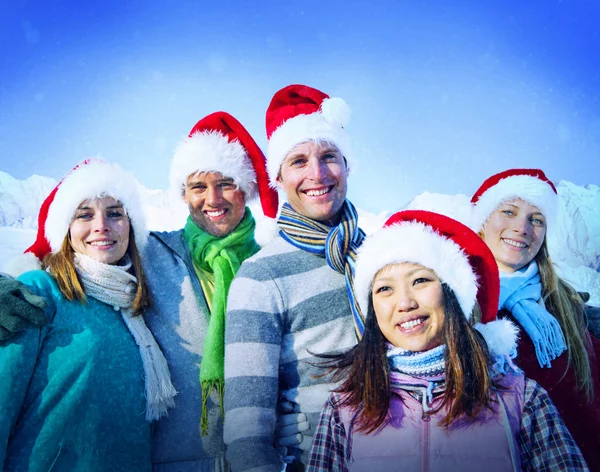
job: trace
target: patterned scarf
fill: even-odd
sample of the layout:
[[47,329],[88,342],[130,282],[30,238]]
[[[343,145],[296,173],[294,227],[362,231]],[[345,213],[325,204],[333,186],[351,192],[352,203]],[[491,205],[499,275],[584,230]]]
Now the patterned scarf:
[[[434,393],[440,393],[444,391],[445,369],[445,345],[441,345],[428,351],[420,352],[409,351],[386,343],[388,360],[390,369],[390,383],[392,387],[403,389],[422,402],[423,412],[431,411],[430,405],[433,400]],[[401,376],[397,373],[406,375]]]
[[537,263],[533,260],[529,265],[513,273],[500,272],[500,280],[501,286],[499,304],[499,309],[507,309],[520,324],[533,342],[540,367],[551,368],[551,362],[562,354],[567,348],[563,332],[556,318],[537,302],[542,298],[542,289],[541,280]]
[[221,238],[209,234],[198,227],[190,216],[185,225],[183,236],[190,250],[193,261],[202,269],[214,275],[214,290],[210,318],[204,343],[202,359],[200,370],[200,381],[202,392],[202,406],[201,429],[202,435],[207,435],[208,428],[207,400],[213,388],[218,392],[220,400],[221,413],[223,417],[225,319],[227,295],[232,281],[240,266],[243,261],[256,253],[260,248],[254,238],[255,220],[247,207],[244,216],[238,226],[229,234]]
[[174,397],[177,393],[171,382],[169,367],[163,354],[141,315],[133,315],[130,309],[135,298],[137,285],[137,278],[128,272],[132,265],[129,257],[124,258],[125,265],[110,265],[99,262],[85,255],[76,253],[74,259],[74,266],[83,286],[86,295],[113,307],[116,311],[120,311],[122,318],[139,348],[144,370],[145,391],[147,403],[146,416],[147,421],[157,420],[162,416],[166,415],[169,408],[174,406]]
[[283,204],[278,222],[281,237],[294,246],[313,254],[325,258],[329,267],[338,272],[345,275],[346,287],[354,319],[357,338],[361,339],[364,328],[364,317],[361,312],[355,297],[353,282],[356,254],[365,237],[365,233],[358,227],[358,217],[355,207],[346,199],[341,209],[341,221],[337,226],[331,227],[299,214],[287,203]]

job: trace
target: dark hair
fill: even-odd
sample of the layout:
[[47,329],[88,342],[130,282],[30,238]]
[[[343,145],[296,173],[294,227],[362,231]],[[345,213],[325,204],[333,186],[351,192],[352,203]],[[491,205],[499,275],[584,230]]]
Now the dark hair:
[[[493,384],[489,369],[490,361],[487,346],[482,336],[468,322],[454,293],[446,284],[442,284],[445,310],[445,317],[443,325],[443,341],[446,345],[445,358],[445,392],[443,400],[438,409],[446,408],[448,412],[440,424],[447,427],[456,419],[463,414],[471,418],[476,416],[483,407],[490,407]],[[391,393],[389,370],[385,344],[386,340],[378,325],[370,293],[368,310],[363,337],[356,347],[345,353],[337,356],[326,356],[329,360],[322,364],[333,371],[332,380],[342,383],[336,391],[341,394],[340,406],[349,407],[357,412],[355,423],[357,431],[369,434],[379,430],[385,423],[390,405]]]

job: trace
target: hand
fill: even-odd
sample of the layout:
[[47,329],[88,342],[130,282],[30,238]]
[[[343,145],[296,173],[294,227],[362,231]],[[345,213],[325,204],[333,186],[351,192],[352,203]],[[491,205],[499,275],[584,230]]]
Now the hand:
[[285,400],[281,400],[278,405],[278,413],[275,430],[275,443],[277,447],[300,447],[304,440],[303,432],[308,431],[310,428],[306,415],[299,412],[298,404]]
[[18,332],[35,327],[39,327],[47,325],[49,320],[44,311],[47,305],[45,299],[32,293],[24,284],[13,278],[1,276],[0,279],[0,342],[11,338]]

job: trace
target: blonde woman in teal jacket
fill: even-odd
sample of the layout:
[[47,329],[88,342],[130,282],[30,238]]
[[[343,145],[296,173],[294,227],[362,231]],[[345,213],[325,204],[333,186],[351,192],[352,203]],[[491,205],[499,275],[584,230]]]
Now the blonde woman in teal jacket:
[[51,322],[42,328],[23,331],[5,343],[0,344],[0,375],[3,385],[0,391],[0,465],[4,471],[74,471],[147,471],[151,470],[151,422],[166,413],[175,395],[166,361],[143,319],[143,313],[150,303],[138,251],[145,245],[147,235],[135,180],[116,166],[92,159],[82,163],[70,172],[44,202],[40,211],[38,237],[25,255],[33,260],[43,260],[43,270],[29,271],[18,279],[47,301],[46,314]]

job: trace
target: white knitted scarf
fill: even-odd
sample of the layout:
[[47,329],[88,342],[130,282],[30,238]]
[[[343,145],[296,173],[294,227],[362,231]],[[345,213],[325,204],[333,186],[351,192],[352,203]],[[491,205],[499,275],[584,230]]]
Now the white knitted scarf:
[[126,256],[124,265],[110,265],[99,262],[85,255],[76,253],[74,259],[74,264],[78,275],[83,285],[85,294],[113,307],[116,311],[120,311],[122,318],[139,347],[145,375],[145,384],[147,404],[146,417],[148,421],[156,420],[167,414],[167,409],[174,406],[174,397],[177,392],[172,384],[168,364],[154,337],[146,325],[142,315],[134,316],[130,308],[133,303],[137,288],[137,278],[128,272],[132,265],[130,259]]

